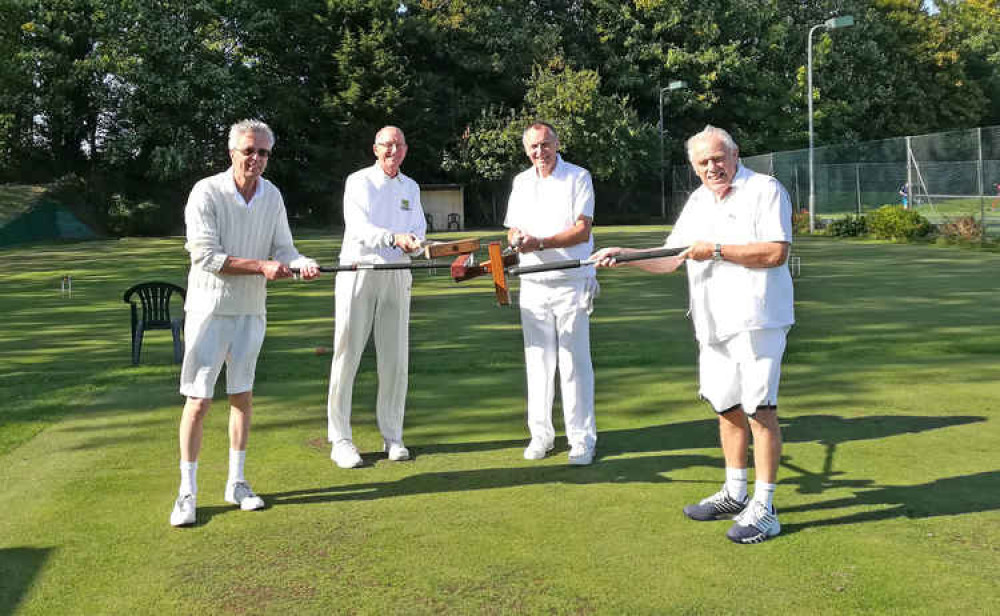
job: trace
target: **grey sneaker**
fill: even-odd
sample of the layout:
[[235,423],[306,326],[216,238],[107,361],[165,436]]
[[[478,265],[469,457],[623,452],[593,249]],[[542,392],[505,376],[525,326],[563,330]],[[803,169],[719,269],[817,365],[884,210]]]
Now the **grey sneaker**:
[[196,521],[196,499],[193,494],[189,494],[180,495],[176,500],[170,518],[170,524],[175,527],[188,526],[193,525]]
[[741,512],[746,508],[748,501],[747,496],[741,501],[731,498],[724,487],[720,491],[702,500],[697,504],[685,506],[683,510],[686,516],[693,520],[700,521],[712,521],[725,518],[729,518]]
[[769,511],[766,505],[752,499],[743,512],[734,518],[734,524],[727,532],[727,537],[736,543],[747,544],[759,543],[779,534],[781,529],[775,508],[771,506]]
[[237,505],[244,511],[250,511],[263,508],[265,505],[263,500],[253,492],[248,483],[244,481],[238,481],[227,484],[224,495],[224,500],[232,504]]

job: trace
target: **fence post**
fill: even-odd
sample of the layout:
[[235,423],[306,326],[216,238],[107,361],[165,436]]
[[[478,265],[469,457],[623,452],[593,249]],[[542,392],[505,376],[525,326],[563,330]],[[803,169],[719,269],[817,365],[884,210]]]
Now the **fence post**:
[[986,226],[985,211],[985,187],[983,161],[982,138],[982,131],[981,127],[977,127],[977,137],[978,159],[977,169],[980,198],[981,214],[980,223],[984,232],[981,235],[981,243],[985,235]]
[[861,194],[860,175],[860,165],[856,163],[855,165],[856,171],[856,184],[857,206],[857,212],[860,217],[862,210]]
[[907,199],[909,207],[915,207],[916,205],[915,195],[913,194],[912,177],[912,165],[913,157],[911,145],[911,136],[906,136],[905,140],[906,148],[907,170],[906,187]]

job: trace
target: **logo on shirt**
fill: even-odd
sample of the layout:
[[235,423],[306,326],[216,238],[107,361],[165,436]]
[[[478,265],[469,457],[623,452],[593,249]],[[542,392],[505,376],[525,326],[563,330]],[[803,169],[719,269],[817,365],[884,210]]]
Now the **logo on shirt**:
[[409,211],[410,209],[410,203],[408,199],[401,199],[400,209],[402,210]]

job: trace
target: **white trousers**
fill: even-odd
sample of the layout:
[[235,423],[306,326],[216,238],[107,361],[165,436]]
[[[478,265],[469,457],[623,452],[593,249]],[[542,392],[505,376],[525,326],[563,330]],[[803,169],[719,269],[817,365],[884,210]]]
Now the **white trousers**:
[[408,380],[408,331],[412,277],[408,270],[370,271],[341,272],[336,275],[335,298],[335,334],[328,400],[328,438],[330,442],[353,439],[350,424],[354,380],[364,350],[374,327],[378,382],[376,414],[379,429],[385,441],[401,441]]
[[527,383],[527,423],[531,436],[550,444],[556,437],[552,421],[552,409],[555,391],[554,384],[557,366],[560,377],[560,391],[567,437],[570,445],[595,446],[597,438],[594,403],[594,374],[591,361],[589,331],[589,314],[599,289],[596,279],[590,278],[553,283],[533,282],[524,278],[520,284],[520,306],[525,355]]

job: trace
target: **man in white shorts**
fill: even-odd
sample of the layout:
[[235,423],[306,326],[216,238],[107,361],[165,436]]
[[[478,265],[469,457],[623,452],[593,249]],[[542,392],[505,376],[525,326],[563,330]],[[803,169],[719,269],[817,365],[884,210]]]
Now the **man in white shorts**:
[[[565,428],[569,447],[568,462],[572,465],[590,465],[594,459],[597,439],[594,399],[594,374],[590,355],[589,316],[599,289],[593,268],[578,268],[528,274],[520,278],[520,309],[524,343],[527,386],[527,422],[531,439],[523,454],[529,460],[543,459],[554,447],[555,434],[552,418],[556,373],[558,369]],[[586,169],[563,160],[559,153],[559,140],[553,126],[537,121],[522,134],[522,145],[533,166],[514,177],[505,223],[510,244],[521,252],[521,265],[533,265],[562,260],[587,258],[593,249],[592,224],[594,213],[594,193],[591,176]]]
[[[786,263],[792,238],[791,205],[786,191],[776,179],[754,172],[740,165],[738,147],[725,130],[709,126],[686,142],[689,159],[702,184],[689,198],[666,242],[666,247],[691,247],[681,256],[630,262],[650,272],[669,272],[686,262],[689,281],[690,311],[700,349],[700,393],[717,411],[727,479],[719,492],[683,509],[693,520],[710,521],[737,514],[726,536],[737,543],[758,543],[778,534],[781,528],[772,502],[782,444],[777,409],[781,362],[788,330],[794,322],[792,281]],[[602,249],[594,255],[600,266],[615,266],[615,255],[639,254],[644,251],[614,247]],[[751,435],[754,443],[755,488],[752,500],[747,495],[747,453]]]
[[228,144],[232,167],[221,173],[201,180],[192,188],[185,211],[187,242],[191,263],[185,307],[185,352],[180,381],[180,393],[187,397],[179,428],[181,483],[170,519],[171,526],[187,526],[196,523],[197,463],[202,441],[203,421],[211,406],[216,381],[225,363],[230,412],[229,427],[230,444],[229,475],[223,499],[248,511],[262,508],[265,502],[253,492],[244,476],[244,463],[252,413],[252,393],[256,363],[266,331],[266,281],[294,276],[291,268],[298,268],[303,278],[311,279],[320,275],[316,262],[299,254],[295,248],[281,194],[275,186],[263,177],[275,140],[271,129],[261,121],[245,120],[231,126]]
[[[356,468],[363,462],[354,442],[350,424],[354,381],[364,349],[374,330],[377,357],[378,389],[376,415],[383,442],[383,450],[391,461],[408,460],[411,454],[403,443],[403,424],[408,383],[408,332],[412,274],[405,270],[364,270],[337,273],[335,285],[335,335],[328,396],[328,440],[332,443],[331,458],[339,468]],[[405,135],[398,127],[386,126],[378,131],[372,148],[377,162],[350,175],[345,184],[343,207],[345,228],[340,257],[341,264],[410,262],[409,253],[419,250],[425,234],[426,224],[417,183],[399,170],[408,150]]]

